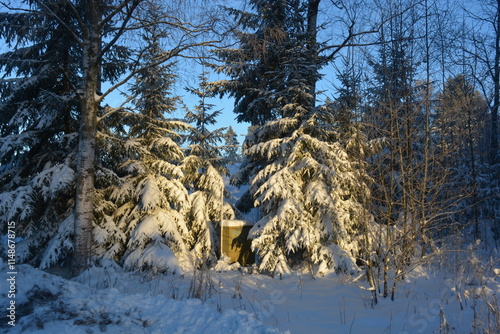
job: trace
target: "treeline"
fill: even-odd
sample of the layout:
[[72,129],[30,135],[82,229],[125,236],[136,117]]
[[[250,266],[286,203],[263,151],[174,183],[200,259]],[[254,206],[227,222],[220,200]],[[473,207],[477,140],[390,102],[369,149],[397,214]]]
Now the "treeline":
[[[0,173],[2,222],[16,221],[22,240],[17,248],[20,260],[45,268],[72,258],[75,275],[85,269],[94,259],[111,258],[129,268],[170,270],[172,254],[184,270],[217,262],[218,221],[240,217],[251,209],[258,210],[260,218],[251,232],[252,244],[260,256],[259,271],[282,274],[307,266],[314,275],[365,268],[371,286],[387,297],[409,270],[449,246],[452,238],[462,235],[465,242],[483,241],[492,248],[500,236],[498,217],[499,197],[498,117],[500,73],[499,3],[481,1],[467,11],[451,1],[386,0],[369,2],[304,0],[240,2],[237,9],[201,2],[54,0],[23,3],[0,14],[0,35],[8,48],[0,56],[3,78],[0,84]],[[230,182],[249,189],[235,206],[229,204],[222,176],[227,175],[227,164],[236,160],[238,143],[233,129],[216,129],[218,107],[208,102],[219,96],[233,97],[236,119],[253,125],[243,145],[243,162]],[[173,92],[180,86],[179,63],[196,57],[207,71],[198,74],[198,86],[186,89],[200,100],[181,120],[170,116],[183,109],[182,99]],[[123,92],[123,105],[109,106],[102,101],[117,88]],[[217,74],[224,80],[210,81]]]

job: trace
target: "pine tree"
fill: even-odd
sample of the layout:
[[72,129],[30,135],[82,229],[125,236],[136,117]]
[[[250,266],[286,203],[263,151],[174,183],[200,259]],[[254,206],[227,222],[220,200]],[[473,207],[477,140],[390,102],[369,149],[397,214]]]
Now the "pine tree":
[[[239,114],[236,120],[250,122],[255,128],[244,145],[248,147],[258,142],[262,142],[290,134],[299,123],[298,118],[312,111],[314,97],[311,93],[310,81],[318,78],[319,65],[306,62],[316,50],[307,50],[303,46],[307,44],[308,37],[305,17],[307,13],[306,7],[299,1],[286,2],[282,1],[250,1],[251,7],[256,13],[244,12],[232,9],[230,11],[244,31],[239,31],[235,34],[239,42],[239,49],[218,49],[217,54],[224,63],[216,69],[228,75],[230,80],[214,83],[215,89],[223,94],[228,94],[235,97],[235,113]],[[269,162],[264,159],[250,159],[243,162],[242,169],[235,178],[236,184],[249,183],[249,175],[254,175]],[[286,119],[278,131],[271,127],[276,125],[273,120],[282,118],[291,120],[295,125],[286,124]],[[259,129],[266,121],[272,126]],[[307,109],[294,108],[298,105]]]
[[212,111],[214,106],[206,101],[213,95],[210,90],[210,86],[207,80],[206,73],[201,73],[200,78],[200,88],[188,88],[189,92],[197,96],[199,100],[193,111],[188,111],[185,119],[193,125],[189,132],[188,139],[189,144],[183,167],[185,174],[184,180],[190,191],[190,197],[192,205],[189,215],[189,229],[194,240],[193,255],[202,264],[215,262],[219,241],[219,236],[217,232],[220,226],[219,222],[224,219],[234,219],[233,209],[225,200],[227,194],[222,176],[228,174],[225,161],[222,157],[222,149],[220,145],[225,135],[224,128],[212,130],[208,129],[215,124],[220,111]]
[[[330,106],[323,106],[308,118],[297,125],[299,121],[290,118],[269,122],[247,138],[244,148],[247,160],[234,181],[248,171],[251,182],[250,193],[255,200],[255,205],[260,208],[262,217],[251,231],[251,235],[254,239],[252,246],[257,249],[261,258],[260,269],[283,274],[289,273],[291,263],[314,265],[314,271],[322,275],[332,268],[340,270],[352,270],[355,266],[351,260],[351,256],[358,256],[360,252],[360,235],[366,227],[363,221],[368,215],[362,204],[361,198],[370,196],[367,184],[369,179],[364,172],[363,153],[360,149],[357,156],[351,155],[354,148],[353,142],[359,140],[360,132],[356,131],[342,133],[333,118],[335,114]],[[276,136],[265,141],[259,140],[259,135],[272,133]],[[260,161],[271,161],[261,169],[254,169],[255,164]],[[284,132],[293,128],[291,132]]]
[[188,155],[196,156],[216,167],[222,173],[226,175],[227,171],[221,158],[222,154],[222,148],[220,144],[224,136],[225,128],[210,130],[209,127],[214,126],[217,122],[217,117],[221,114],[221,110],[213,111],[214,105],[207,102],[208,99],[213,96],[207,76],[208,73],[205,72],[200,75],[200,88],[186,88],[187,91],[199,98],[198,103],[193,110],[188,110],[185,117],[187,122],[193,124],[193,128],[190,131],[187,140],[189,144]]
[[[1,206],[9,212],[5,217],[19,221],[19,234],[25,237],[19,248],[20,258],[45,268],[74,253],[76,274],[89,264],[92,218],[93,194],[95,165],[94,154],[95,133],[101,97],[99,92],[101,79],[113,81],[118,79],[127,68],[123,61],[116,58],[128,56],[127,48],[116,45],[116,38],[111,38],[112,42],[104,46],[100,45],[100,37],[118,36],[112,26],[113,21],[105,19],[99,26],[97,15],[119,15],[109,6],[104,6],[93,1],[83,2],[57,1],[26,2],[1,14],[3,20],[10,23],[1,25],[0,34],[11,50],[4,53],[0,65],[6,76],[13,75],[12,79],[2,80],[1,97],[2,108],[6,109],[1,118],[5,153],[2,163],[5,174],[4,194]],[[98,26],[101,30],[95,34],[89,32]],[[128,9],[133,11],[139,3],[134,3]]]
[[[0,12],[1,19],[0,38],[4,40],[9,50],[0,55],[0,69],[3,73],[3,78],[0,82],[0,185],[1,189],[0,204],[1,223],[16,221],[16,234],[23,240],[18,243],[16,254],[19,260],[46,267],[72,252],[73,245],[69,239],[72,233],[72,213],[75,182],[75,156],[79,113],[75,91],[75,84],[78,79],[78,60],[79,48],[67,29],[74,23],[68,15],[60,22],[50,15],[37,12],[42,4],[31,4],[32,12]],[[50,9],[57,15],[68,12],[68,4],[64,2],[51,2],[43,1],[43,5]]]
[[[246,64],[252,71],[234,71],[234,65],[228,65],[227,73],[235,79],[222,86],[237,96],[236,113],[241,109],[250,114],[257,112],[251,103],[246,105],[242,101],[258,98],[260,102],[259,116],[252,114],[254,124],[267,120],[263,125],[257,126],[245,140],[243,151],[245,157],[240,170],[231,180],[237,185],[249,183],[251,188],[244,198],[254,202],[261,212],[261,218],[251,231],[252,245],[261,258],[260,269],[279,274],[289,273],[293,264],[310,265],[315,273],[322,274],[334,268],[350,270],[356,268],[351,257],[358,254],[359,248],[357,237],[363,229],[361,219],[366,216],[366,210],[360,203],[360,196],[368,196],[367,177],[363,173],[361,160],[348,155],[348,141],[339,131],[340,119],[334,119],[331,106],[315,107],[315,84],[320,76],[318,72],[325,60],[317,55],[319,46],[315,41],[314,10],[314,1],[256,2],[254,7],[259,15],[251,22],[258,28],[255,33],[241,34],[241,49],[221,54],[225,60],[242,54],[252,59]],[[254,46],[265,46],[265,52],[255,52],[257,62],[248,53]],[[255,75],[262,85],[257,85],[246,79],[248,74]],[[273,60],[272,69],[268,59],[271,55]],[[241,90],[239,83],[245,85]]]
[[[289,87],[299,84],[308,84],[311,95],[308,99],[312,106],[314,84],[319,77],[317,70],[321,67],[321,58],[316,56],[318,46],[314,44],[313,48],[304,48],[309,39],[307,12],[307,1],[249,1],[254,13],[230,9],[229,13],[233,15],[244,31],[237,31],[236,36],[240,44],[239,49],[223,49],[215,51],[221,59],[226,63],[222,66],[214,66],[218,71],[226,74],[232,79],[215,83],[221,93],[235,98],[235,111],[238,122],[247,122],[253,125],[261,125],[270,120],[285,116],[287,100],[283,98],[284,94],[293,94]],[[301,77],[306,73],[307,78]]]
[[[108,117],[117,114],[117,109],[100,107],[103,100],[113,91],[125,84],[141,70],[141,65],[148,66],[140,62],[143,52],[141,43],[130,43],[138,49],[134,52],[118,44],[123,40],[124,35],[158,23],[145,18],[137,18],[136,10],[148,2],[140,0],[127,0],[116,2],[104,2],[95,0],[73,1],[40,1],[34,2],[26,0],[23,4],[1,15],[10,18],[14,24],[2,24],[0,28],[3,38],[17,51],[8,53],[22,59],[23,53],[14,46],[31,46],[34,51],[39,44],[41,54],[51,48],[45,48],[42,41],[35,39],[41,36],[31,34],[32,29],[48,32],[55,31],[54,27],[59,26],[63,33],[45,34],[46,38],[60,36],[52,40],[63,48],[67,46],[71,49],[68,63],[62,58],[56,60],[61,64],[70,64],[77,74],[75,79],[72,72],[68,70],[58,83],[63,84],[66,78],[70,84],[67,86],[75,98],[75,112],[63,124],[70,124],[72,119],[77,120],[78,137],[76,147],[75,168],[74,224],[70,222],[68,226],[74,225],[73,231],[68,232],[64,240],[65,248],[73,250],[72,272],[76,276],[90,265],[92,254],[92,238],[94,223],[95,185],[106,179],[101,175],[110,171],[97,169],[96,162],[100,163],[100,157],[96,153],[103,154],[102,159],[109,162],[115,158],[103,149],[112,146],[109,139],[98,138],[98,129]],[[202,46],[214,43],[213,40],[193,38],[213,29],[213,18],[209,17],[206,22],[184,21],[180,11],[167,13],[163,11],[158,13],[162,17],[161,24],[175,30],[173,47],[159,59],[154,59],[157,64],[170,60],[194,46]],[[110,81],[112,86],[102,92],[101,82]],[[12,67],[24,68],[26,62],[19,62]],[[68,241],[67,235],[74,235],[73,241]],[[97,148],[98,144],[106,142],[104,146]],[[70,42],[62,43],[67,41],[64,36],[69,36]],[[196,24],[196,33],[192,30]],[[2,91],[2,103],[5,98]],[[42,26],[48,29],[39,30]],[[29,57],[34,55],[24,54]]]
[[240,145],[236,133],[231,126],[230,126],[224,136],[225,140],[225,144],[223,148],[223,157],[227,164],[233,164],[237,163],[241,160],[239,151]]
[[[129,111],[124,110],[116,114],[115,122],[124,122],[129,127],[122,139],[117,136],[116,152],[125,154],[116,171],[118,177],[118,185],[112,185],[98,192],[97,196],[103,199],[95,211],[100,217],[100,221],[94,232],[94,239],[100,248],[99,253],[104,256],[122,260],[126,268],[148,269],[159,271],[177,270],[177,266],[184,270],[191,270],[193,264],[189,250],[193,240],[187,226],[186,216],[190,208],[190,199],[182,181],[184,175],[181,165],[185,157],[180,146],[182,139],[180,132],[188,130],[189,126],[182,121],[166,118],[175,110],[180,99],[172,94],[175,77],[172,64],[145,66],[135,77],[130,89],[133,108]],[[159,26],[153,25],[146,29],[143,38],[148,46],[143,59],[144,63],[153,64],[164,54],[159,42],[164,35]],[[147,17],[154,17],[158,12],[153,5],[146,12]],[[111,126],[120,127],[110,118]]]

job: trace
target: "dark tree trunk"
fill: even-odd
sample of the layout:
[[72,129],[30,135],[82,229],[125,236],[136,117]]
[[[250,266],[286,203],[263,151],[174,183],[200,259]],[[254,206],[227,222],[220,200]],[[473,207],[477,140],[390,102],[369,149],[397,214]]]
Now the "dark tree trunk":
[[494,86],[494,100],[493,107],[491,111],[491,135],[490,156],[490,160],[492,165],[498,163],[498,150],[499,146],[498,129],[498,114],[500,102],[500,0],[497,0],[496,26],[495,28],[496,32],[495,41],[495,55],[493,76]]
[[313,112],[315,107],[316,99],[316,90],[317,72],[319,69],[318,59],[317,40],[317,23],[319,6],[320,0],[309,0],[308,3],[307,24],[308,38],[308,43],[307,47],[311,58],[311,64],[315,71],[310,77],[309,87],[311,96],[311,112]]

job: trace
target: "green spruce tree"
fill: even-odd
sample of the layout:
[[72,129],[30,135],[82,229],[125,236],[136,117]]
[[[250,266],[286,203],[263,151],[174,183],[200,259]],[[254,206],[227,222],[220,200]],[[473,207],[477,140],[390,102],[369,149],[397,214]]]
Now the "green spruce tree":
[[352,258],[358,251],[356,237],[361,229],[359,222],[365,211],[359,201],[359,196],[366,196],[367,190],[361,164],[355,159],[350,159],[345,142],[336,127],[330,106],[316,107],[316,82],[320,77],[319,70],[328,60],[318,55],[320,46],[316,41],[317,29],[316,25],[318,1],[254,1],[252,5],[257,14],[238,13],[241,23],[251,32],[239,33],[240,49],[220,52],[222,59],[228,61],[228,65],[220,67],[232,78],[218,87],[236,97],[235,111],[239,114],[239,119],[252,122],[256,126],[243,145],[244,160],[240,170],[233,178],[232,182],[237,185],[250,184],[249,192],[243,197],[243,201],[251,201],[260,211],[261,217],[251,231],[252,247],[257,250],[261,260],[259,269],[281,274],[289,273],[293,265],[309,265],[313,274],[322,274],[334,269],[355,269]]
[[[17,246],[18,259],[44,268],[69,255],[74,247],[71,241],[73,219],[72,212],[74,201],[78,121],[80,116],[77,92],[79,77],[79,57],[81,50],[69,31],[68,27],[76,29],[71,16],[66,14],[70,12],[70,5],[63,1],[44,1],[25,5],[33,11],[10,11],[0,13],[3,22],[0,37],[5,42],[6,50],[0,55],[0,70],[3,74],[0,84],[0,210],[2,227],[10,221],[16,221],[16,234],[22,239]],[[59,22],[55,17],[43,11],[47,8],[57,15],[65,18]]]
[[[116,183],[104,188],[97,193],[97,197],[101,199],[95,211],[99,218],[98,226],[94,230],[94,239],[98,247],[98,254],[107,257],[123,261],[124,266],[129,269],[138,268],[159,271],[191,270],[193,265],[189,250],[193,240],[187,226],[186,218],[190,208],[188,192],[183,183],[184,174],[181,167],[184,157],[181,146],[182,140],[180,133],[185,131],[190,127],[185,122],[168,118],[176,109],[181,100],[171,92],[176,78],[173,73],[174,63],[155,64],[165,53],[160,44],[164,33],[159,25],[151,25],[146,28],[143,37],[147,44],[147,48],[143,58],[144,63],[153,65],[145,66],[134,78],[134,82],[130,87],[132,108],[115,113],[108,121],[109,128],[114,128],[115,136],[110,140],[115,158],[111,159],[110,169],[114,168],[114,173],[117,177]],[[160,11],[156,6],[150,6],[143,15],[154,19]]]
[[194,241],[193,250],[193,256],[199,260],[199,264],[212,264],[216,262],[216,257],[218,252],[220,221],[224,219],[234,219],[233,208],[226,202],[227,193],[222,175],[228,175],[226,163],[222,156],[222,144],[225,134],[225,128],[213,130],[209,128],[216,124],[216,118],[220,115],[220,111],[213,111],[213,105],[206,100],[213,96],[205,73],[201,73],[200,78],[200,86],[196,88],[188,88],[188,91],[198,97],[198,103],[193,110],[187,110],[186,120],[193,125],[188,134],[188,147],[183,167],[185,174],[184,181],[190,191],[190,197],[192,205],[189,215],[189,229]]

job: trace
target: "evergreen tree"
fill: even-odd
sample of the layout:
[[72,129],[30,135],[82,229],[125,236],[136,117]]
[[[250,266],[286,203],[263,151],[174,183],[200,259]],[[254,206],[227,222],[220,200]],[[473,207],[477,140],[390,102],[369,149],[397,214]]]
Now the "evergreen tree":
[[236,133],[231,126],[230,126],[224,136],[225,138],[225,144],[223,148],[223,155],[224,159],[228,164],[232,164],[240,162],[240,155],[239,151],[240,145]]
[[[80,1],[26,1],[17,8],[9,8],[9,12],[2,14],[2,19],[11,20],[13,24],[2,24],[0,28],[2,37],[15,51],[10,53],[14,58],[8,56],[3,59],[11,62],[11,69],[23,69],[28,62],[18,60],[25,56],[33,58],[36,54],[23,53],[20,47],[28,46],[23,51],[34,51],[40,45],[38,56],[43,57],[44,52],[53,48],[44,46],[43,38],[50,39],[62,49],[68,47],[70,51],[67,58],[62,57],[55,62],[62,65],[59,69],[70,63],[77,74],[74,81],[74,74],[69,69],[60,79],[59,83],[71,92],[75,98],[75,113],[58,124],[70,124],[76,119],[78,132],[74,172],[76,177],[73,215],[74,223],[68,221],[67,227],[73,225],[74,229],[63,238],[66,249],[73,249],[73,274],[77,275],[90,265],[92,254],[92,236],[94,224],[95,185],[105,180],[96,166],[101,156],[96,156],[98,143],[98,128],[109,117],[116,114],[118,110],[111,108],[101,108],[101,104],[108,94],[124,84],[141,70],[142,65],[147,67],[154,64],[143,64],[140,60],[143,54],[141,43],[130,43],[138,48],[134,54],[129,49],[119,45],[124,35],[158,23],[145,18],[138,19],[136,12],[137,8],[148,2],[141,0],[107,1],[88,0]],[[213,29],[213,17],[197,25],[193,33],[193,21],[183,21],[182,12],[158,12],[162,19],[160,23],[173,29],[177,33],[169,35],[175,39],[170,50],[163,54],[163,58],[154,60],[157,64],[170,60],[192,47],[214,43],[205,39],[193,38]],[[113,85],[101,94],[101,81],[110,81]],[[100,150],[110,147],[109,137],[105,141],[101,136],[99,144],[105,143]],[[101,158],[109,162],[115,158],[107,152]],[[50,62],[44,61],[37,63],[46,70]],[[67,240],[70,234],[74,234],[73,243]],[[69,86],[64,86],[64,79],[68,80]],[[39,36],[32,31],[43,32]],[[2,91],[2,103],[6,100]],[[59,32],[55,31],[54,27],[60,28]],[[5,73],[13,72],[6,68]],[[28,80],[25,84],[33,82]]]
[[309,101],[309,108],[313,105],[314,96],[313,88],[319,76],[317,71],[322,66],[321,62],[322,58],[317,56],[318,45],[309,45],[308,16],[308,1],[249,1],[254,13],[231,9],[229,10],[243,30],[235,33],[240,45],[238,49],[223,49],[216,51],[220,58],[226,62],[224,66],[214,66],[218,71],[223,72],[229,76],[230,80],[218,82],[217,87],[221,94],[227,94],[235,98],[235,111],[238,122],[248,122],[254,125],[261,125],[270,120],[285,116],[286,110],[285,106],[291,97],[283,98],[286,94],[293,94],[292,86],[303,85],[308,85],[310,96],[306,97]]
[[46,267],[68,254],[73,248],[70,238],[72,231],[72,213],[75,182],[75,156],[79,113],[75,88],[78,77],[78,55],[82,52],[66,27],[73,27],[72,17],[68,16],[61,22],[50,16],[36,11],[45,5],[58,16],[69,11],[67,2],[43,0],[42,4],[29,4],[32,12],[0,12],[1,22],[0,37],[9,49],[0,55],[0,71],[4,73],[0,85],[0,210],[2,226],[11,221],[16,221],[16,233],[22,240],[16,245],[18,260]]
[[199,78],[200,80],[200,88],[186,88],[187,91],[199,98],[198,103],[193,110],[188,110],[185,117],[187,122],[193,124],[193,128],[189,132],[187,139],[190,148],[187,151],[187,155],[197,156],[202,160],[208,162],[217,168],[222,174],[227,174],[227,170],[222,159],[222,148],[220,144],[224,136],[225,128],[210,130],[209,127],[214,126],[217,122],[217,117],[221,114],[221,110],[212,111],[214,105],[207,102],[207,99],[213,96],[210,85],[207,80],[207,73],[202,73]]
[[[116,173],[119,177],[117,186],[113,185],[98,192],[97,197],[103,199],[95,210],[100,219],[98,226],[94,230],[94,239],[99,247],[98,254],[115,259],[122,259],[126,268],[149,268],[160,271],[175,270],[177,266],[184,270],[190,270],[193,264],[189,250],[193,240],[187,226],[186,217],[190,207],[188,193],[182,181],[183,175],[181,164],[185,157],[180,146],[182,137],[179,133],[190,128],[185,122],[166,118],[176,109],[179,99],[171,93],[175,79],[172,68],[175,64],[147,65],[136,75],[130,88],[133,108],[129,111],[124,110],[116,114],[115,122],[124,122],[129,128],[124,138],[114,138],[118,141],[115,150],[119,155],[125,153]],[[159,44],[164,33],[157,24],[146,28],[143,37],[148,46],[142,60],[147,64],[155,64],[164,52]],[[159,11],[157,7],[151,5],[145,13],[146,17],[156,17]],[[110,118],[111,127],[113,118]]]
[[[252,176],[251,191],[255,197],[255,205],[259,207],[262,217],[251,231],[251,235],[254,239],[252,246],[257,249],[261,258],[261,269],[281,273],[289,273],[291,262],[316,264],[315,272],[321,274],[332,268],[352,270],[354,266],[349,257],[359,254],[359,242],[357,238],[362,230],[361,219],[367,216],[365,210],[359,201],[361,196],[367,196],[368,189],[365,185],[366,180],[358,161],[350,160],[344,142],[339,141],[338,133],[331,125],[330,113],[325,106],[298,126],[291,134],[270,139],[265,142],[257,142],[246,149],[246,153],[255,160],[272,158],[272,162]],[[266,124],[261,130],[274,130],[283,129],[294,120],[285,119]],[[257,133],[251,138],[246,140],[246,145],[256,138]]]
[[[235,97],[235,113],[239,114],[236,120],[250,122],[255,129],[247,139],[244,147],[291,134],[300,123],[300,119],[313,112],[314,97],[311,93],[310,81],[318,78],[319,65],[306,62],[316,50],[304,48],[308,41],[307,26],[307,8],[304,1],[250,1],[251,7],[256,13],[244,12],[233,9],[229,10],[243,30],[235,33],[240,45],[238,49],[223,49],[216,52],[224,63],[216,69],[228,75],[230,80],[214,83],[216,91]],[[264,159],[251,159],[245,159],[235,180],[236,184],[248,183],[251,175],[255,174],[271,161]],[[248,205],[240,205],[244,212],[248,210]],[[276,125],[275,119],[282,119],[282,124]],[[260,129],[267,121],[271,125]],[[279,126],[279,131],[272,127]]]
[[205,72],[200,77],[200,88],[188,88],[189,92],[197,96],[199,100],[193,111],[187,111],[186,118],[193,126],[189,131],[188,140],[189,145],[183,167],[185,174],[184,181],[191,192],[190,197],[192,205],[189,215],[189,229],[194,240],[193,251],[193,256],[203,263],[215,263],[219,243],[218,229],[220,220],[234,218],[233,208],[225,200],[227,195],[222,175],[227,175],[226,161],[222,157],[222,148],[220,144],[225,137],[224,128],[213,130],[208,129],[215,124],[220,111],[212,111],[214,106],[206,101],[212,95]]
[[480,145],[484,145],[484,140],[476,140],[482,137],[486,130],[485,117],[486,102],[483,98],[466,79],[463,75],[459,75],[448,79],[443,90],[437,97],[437,110],[434,122],[436,124],[435,129],[435,139],[440,149],[448,154],[450,167],[452,166],[465,165],[470,172],[476,168],[481,160],[485,162],[485,157],[478,157],[481,149]]
[[[227,73],[234,79],[224,83],[221,87],[236,96],[236,112],[241,114],[239,119],[259,124],[245,140],[243,151],[245,157],[240,170],[231,180],[237,185],[248,183],[252,186],[242,200],[252,202],[261,211],[261,218],[251,231],[252,245],[261,258],[260,269],[282,274],[288,273],[293,264],[308,264],[318,273],[324,273],[332,269],[352,269],[356,266],[350,259],[360,251],[357,236],[362,231],[361,218],[367,215],[359,200],[368,190],[360,161],[349,157],[346,138],[341,136],[331,106],[315,107],[315,84],[320,76],[318,72],[325,60],[318,56],[319,46],[315,39],[314,12],[313,8],[317,1],[299,1],[285,2],[257,1],[252,3],[258,15],[242,15],[244,26],[255,28],[256,32],[240,34],[241,49],[221,52],[222,59],[231,60],[231,64],[225,67]],[[243,209],[249,209],[248,205],[239,205]],[[247,101],[258,101],[259,105]],[[251,82],[254,77],[258,84]]]
[[[24,238],[19,247],[20,260],[26,260],[45,268],[77,251],[79,261],[75,268],[77,272],[88,265],[90,254],[90,238],[79,238],[76,243],[71,240],[76,231],[92,231],[87,228],[82,229],[75,221],[80,221],[84,211],[89,213],[91,225],[92,210],[81,210],[89,207],[77,204],[93,202],[93,191],[87,190],[94,187],[93,177],[94,169],[93,138],[83,136],[82,131],[91,131],[96,122],[100,98],[99,91],[101,79],[113,81],[121,76],[126,68],[122,60],[117,61],[117,57],[127,57],[127,49],[116,45],[116,38],[104,47],[99,44],[99,37],[105,38],[117,32],[111,27],[113,20],[103,20],[99,34],[90,34],[95,17],[95,2],[56,1],[25,1],[17,8],[1,14],[3,22],[10,22],[1,26],[0,37],[5,40],[10,50],[4,53],[0,65],[6,76],[14,76],[1,82],[2,134],[5,154],[2,158],[2,189],[4,193],[0,205],[7,214],[3,217],[18,221],[19,235]],[[110,6],[101,6],[99,14],[104,15],[117,15]],[[99,45],[100,54],[90,52],[91,46]],[[84,160],[92,165],[89,169],[78,163]],[[89,122],[88,111],[96,113]],[[127,9],[133,11],[137,3]],[[88,175],[92,178],[82,182]]]

